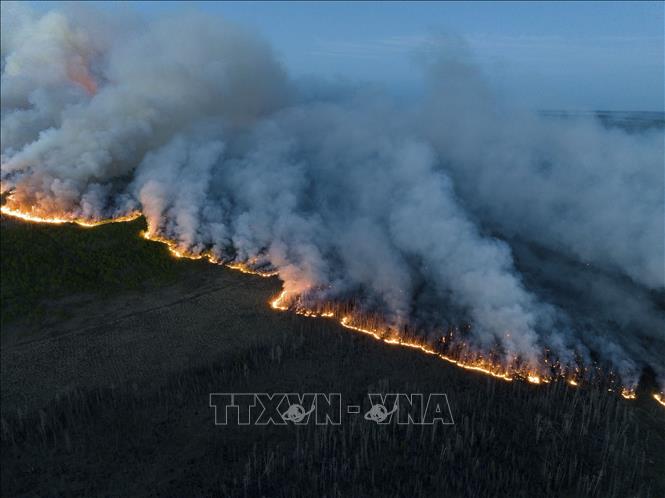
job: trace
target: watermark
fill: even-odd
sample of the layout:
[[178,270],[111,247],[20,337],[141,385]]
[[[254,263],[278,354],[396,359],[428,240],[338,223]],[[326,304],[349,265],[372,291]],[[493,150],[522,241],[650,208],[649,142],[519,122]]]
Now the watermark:
[[368,393],[364,406],[357,404],[344,404],[341,393],[211,393],[209,405],[214,408],[215,425],[303,425],[307,424],[326,425],[342,425],[342,412],[361,417],[366,421],[381,425],[393,424],[406,425],[432,425],[436,424],[453,425],[454,421],[446,393],[423,393]]

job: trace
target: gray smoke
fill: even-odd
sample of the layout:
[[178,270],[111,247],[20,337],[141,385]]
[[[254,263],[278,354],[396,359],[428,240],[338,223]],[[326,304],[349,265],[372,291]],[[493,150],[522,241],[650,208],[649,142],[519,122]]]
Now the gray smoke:
[[210,251],[221,259],[277,269],[287,291],[313,302],[355,298],[361,310],[381,313],[394,328],[411,325],[430,331],[470,322],[469,341],[481,350],[499,348],[507,359],[518,356],[535,367],[546,347],[564,362],[595,357],[613,365],[630,384],[647,365],[665,379],[663,311],[664,268],[663,129],[633,134],[605,127],[594,119],[553,120],[500,107],[462,48],[446,46],[424,62],[428,92],[419,105],[404,106],[375,88],[337,87],[316,81],[292,82],[264,40],[221,20],[189,15],[149,22],[124,22],[98,14],[54,11],[38,15],[19,5],[2,3],[2,191],[11,193],[8,204],[38,214],[90,218],[114,217],[138,208],[147,217],[150,233],[170,239],[189,252]]

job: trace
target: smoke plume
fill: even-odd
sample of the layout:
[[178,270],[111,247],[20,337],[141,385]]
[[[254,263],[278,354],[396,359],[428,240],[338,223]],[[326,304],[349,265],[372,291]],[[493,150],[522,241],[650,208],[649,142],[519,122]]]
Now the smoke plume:
[[151,21],[124,20],[82,11],[35,13],[21,5],[2,3],[2,189],[11,208],[38,215],[90,220],[117,217],[139,209],[147,218],[150,235],[171,240],[180,250],[278,271],[288,295],[311,304],[352,300],[359,311],[378,314],[395,330],[415,329],[427,341],[451,327],[465,328],[465,341],[479,351],[496,351],[504,362],[517,358],[538,370],[545,352],[564,364],[595,361],[610,365],[630,385],[647,366],[665,381],[664,270],[663,128],[633,133],[606,126],[595,118],[556,119],[512,109],[497,101],[462,47],[447,44],[421,61],[427,90],[420,103],[405,105],[377,89],[341,87],[313,81],[292,81],[266,42],[254,34],[220,20],[190,14]]

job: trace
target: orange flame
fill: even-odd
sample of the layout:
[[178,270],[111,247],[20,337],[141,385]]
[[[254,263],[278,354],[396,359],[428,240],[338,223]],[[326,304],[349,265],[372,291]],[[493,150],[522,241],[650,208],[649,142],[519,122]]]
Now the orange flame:
[[[433,349],[422,343],[407,340],[397,337],[386,337],[386,331],[378,329],[366,328],[353,324],[351,316],[347,315],[339,318],[339,323],[345,328],[369,335],[378,340],[388,344],[417,349],[424,353],[436,356],[441,359],[464,369],[479,372],[509,382],[513,380],[512,376],[500,367],[481,360],[471,361],[467,362],[458,358],[454,358],[443,354]],[[277,310],[286,311],[290,309],[287,298],[288,295],[286,290],[282,290],[279,295],[270,302],[271,307]],[[293,311],[304,316],[313,317],[336,318],[335,312],[329,311],[319,312],[296,307]]]
[[275,299],[270,302],[270,306],[274,309],[284,311],[288,310],[288,306],[285,304],[285,300],[287,295],[287,291],[283,290]]
[[145,239],[166,245],[171,255],[177,258],[182,258],[194,260],[206,259],[209,263],[218,264],[222,264],[229,268],[246,274],[250,274],[266,278],[274,277],[278,275],[278,271],[262,271],[254,269],[248,264],[241,262],[224,262],[217,256],[210,251],[205,251],[198,253],[194,253],[190,251],[180,248],[177,243],[160,235],[152,234],[148,231],[143,231],[139,234]]
[[50,217],[28,213],[5,206],[1,206],[0,212],[5,215],[26,221],[36,223],[59,224],[65,224],[69,223],[78,225],[82,227],[89,228],[111,223],[132,221],[137,219],[141,216],[141,212],[135,211],[125,215],[114,218],[94,220],[72,217],[68,218],[54,217]]
[[70,80],[84,89],[90,97],[97,93],[97,83],[90,73],[86,62],[82,60],[82,63],[72,63],[68,65],[67,74]]

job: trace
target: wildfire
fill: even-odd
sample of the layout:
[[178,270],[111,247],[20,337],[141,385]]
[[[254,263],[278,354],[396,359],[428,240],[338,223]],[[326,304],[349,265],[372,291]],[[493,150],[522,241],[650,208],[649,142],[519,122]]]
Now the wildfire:
[[[385,331],[378,329],[366,328],[353,324],[351,316],[346,315],[340,318],[339,323],[345,328],[369,335],[378,340],[388,344],[417,349],[424,353],[436,356],[443,360],[465,369],[479,372],[509,382],[514,378],[507,372],[502,371],[499,367],[494,366],[482,360],[468,362],[445,355],[429,347],[425,344],[394,337],[386,337]],[[283,290],[270,304],[273,309],[284,311],[289,310],[287,302],[287,291]],[[296,307],[295,312],[304,316],[332,318],[336,317],[335,313],[331,311],[319,312],[312,310],[297,309]]]
[[246,274],[250,274],[266,278],[274,277],[279,274],[275,271],[264,271],[256,270],[246,263],[238,262],[224,262],[216,255],[209,251],[205,251],[198,253],[189,252],[180,248],[176,242],[156,234],[152,234],[147,231],[144,231],[139,234],[145,239],[166,245],[171,255],[177,258],[182,258],[194,260],[199,260],[203,259],[215,264],[223,264],[229,268]]
[[275,299],[270,302],[271,307],[274,309],[284,311],[288,310],[288,305],[285,304],[285,300],[287,295],[287,291],[283,290]]
[[256,275],[261,277],[268,278],[273,277],[278,275],[278,271],[264,272],[258,271],[253,269],[244,263],[235,262],[233,263],[227,263],[226,266],[231,269],[242,272],[242,273]]
[[[474,371],[511,383],[516,378],[535,384],[549,383],[552,379],[534,372],[519,370],[510,371],[500,365],[480,357],[469,359],[448,356],[423,343],[395,336],[394,332],[387,329],[364,327],[354,323],[353,316],[346,314],[342,315],[331,309],[317,310],[308,308],[299,303],[291,304],[292,300],[285,289],[270,302],[271,309],[282,311],[291,311],[303,316],[337,319],[344,328],[369,335],[387,344],[416,349],[467,370]],[[233,270],[266,278],[277,276],[277,271],[262,271],[252,268],[256,261],[226,263],[210,251],[195,253],[184,250],[174,241],[148,231],[143,231],[140,235],[145,239],[165,244],[173,257],[196,260],[205,259],[211,263],[222,264]],[[113,219],[93,220],[70,217],[48,217],[2,206],[1,211],[4,215],[35,223],[62,224],[72,223],[87,228],[115,222],[128,222],[139,218],[142,214],[137,211]],[[620,392],[623,398],[633,400],[637,397],[634,389],[623,387]],[[656,392],[653,397],[660,405],[665,406],[665,395]],[[578,380],[568,377],[565,382],[574,387],[580,386]]]
[[513,381],[513,377],[507,372],[502,372],[500,368],[483,361],[479,360],[468,362],[445,355],[421,343],[408,341],[400,338],[385,338],[380,331],[360,327],[351,324],[351,317],[345,316],[340,320],[341,325],[349,329],[371,335],[376,339],[386,343],[419,350],[427,354],[436,356],[441,359],[464,369],[479,372],[509,382]]
[[220,261],[211,253],[200,253],[196,254],[187,252],[179,248],[176,242],[156,234],[152,234],[148,231],[143,231],[139,234],[147,240],[161,243],[166,245],[171,255],[177,258],[185,258],[194,260],[205,259],[212,263],[217,263]]
[[74,63],[68,64],[67,73],[70,80],[84,89],[88,95],[92,96],[97,93],[97,83],[91,74],[85,59],[82,58]]
[[77,218],[70,218],[48,217],[28,213],[5,206],[1,206],[0,212],[5,215],[26,221],[36,223],[59,224],[65,224],[69,223],[78,225],[82,227],[89,228],[111,223],[120,222],[127,222],[135,220],[141,216],[140,212],[133,212],[126,215],[115,218],[98,220],[93,220]]

